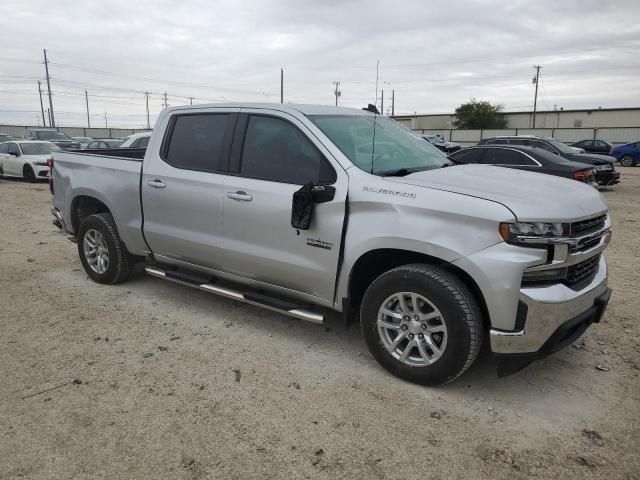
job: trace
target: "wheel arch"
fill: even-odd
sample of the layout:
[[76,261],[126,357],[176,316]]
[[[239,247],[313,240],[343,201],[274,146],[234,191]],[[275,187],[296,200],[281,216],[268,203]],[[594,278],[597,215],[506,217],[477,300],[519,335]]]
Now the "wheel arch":
[[478,303],[482,312],[483,325],[486,329],[490,324],[490,314],[483,294],[477,283],[470,274],[461,268],[443,259],[423,253],[409,250],[390,248],[377,248],[363,253],[354,263],[349,273],[347,285],[347,297],[343,299],[343,314],[349,319],[353,320],[353,314],[358,314],[364,294],[373,281],[384,273],[399,266],[417,263],[421,263],[440,267],[456,275],[471,291]]
[[101,200],[91,195],[85,194],[81,194],[74,197],[71,203],[70,211],[71,225],[73,231],[77,234],[80,225],[83,219],[90,215],[98,213],[112,213],[108,206]]

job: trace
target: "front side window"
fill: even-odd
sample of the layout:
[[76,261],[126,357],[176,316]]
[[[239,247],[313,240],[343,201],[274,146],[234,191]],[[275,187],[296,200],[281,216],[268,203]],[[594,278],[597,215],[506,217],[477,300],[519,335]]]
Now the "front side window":
[[245,177],[256,178],[278,182],[301,185],[311,182],[315,184],[322,184],[333,183],[336,178],[335,171],[313,143],[296,127],[287,121],[273,117],[255,115],[249,117],[245,138],[240,169],[240,174]]
[[484,164],[499,165],[534,165],[534,163],[527,159],[518,151],[506,149],[487,149],[483,162]]
[[390,118],[377,115],[318,115],[309,117],[320,130],[330,139],[355,166],[367,172],[382,176],[403,170],[410,172],[440,168],[450,163],[443,153],[424,139]]
[[450,155],[451,158],[456,162],[468,164],[477,163],[481,160],[482,154],[484,149],[480,148],[471,148],[460,150]]
[[20,155],[20,152],[17,145],[18,144],[12,143],[9,145],[8,153],[14,155]]
[[174,117],[173,123],[169,130],[170,136],[164,145],[162,158],[171,165],[178,168],[190,170],[214,172],[220,170],[225,136],[231,122],[231,114],[188,114]]

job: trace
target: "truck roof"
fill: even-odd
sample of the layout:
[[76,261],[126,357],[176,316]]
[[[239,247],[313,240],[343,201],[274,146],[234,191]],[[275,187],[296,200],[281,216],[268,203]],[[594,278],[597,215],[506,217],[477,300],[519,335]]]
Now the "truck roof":
[[289,113],[301,113],[305,115],[374,115],[371,112],[355,108],[339,107],[323,105],[297,104],[261,103],[227,102],[229,103],[200,104],[192,106],[188,105],[171,107],[167,109],[167,112],[178,110],[193,109],[216,108],[234,108],[263,109],[276,110]]

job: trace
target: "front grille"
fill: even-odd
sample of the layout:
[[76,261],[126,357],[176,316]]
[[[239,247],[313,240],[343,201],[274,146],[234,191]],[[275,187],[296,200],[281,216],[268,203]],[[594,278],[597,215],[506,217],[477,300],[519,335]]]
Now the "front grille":
[[601,230],[604,227],[606,219],[606,214],[600,216],[592,218],[571,223],[570,230],[572,236],[582,236],[594,232]]
[[575,290],[579,290],[591,282],[597,272],[600,259],[600,255],[597,255],[567,268],[567,272],[565,280],[566,285]]

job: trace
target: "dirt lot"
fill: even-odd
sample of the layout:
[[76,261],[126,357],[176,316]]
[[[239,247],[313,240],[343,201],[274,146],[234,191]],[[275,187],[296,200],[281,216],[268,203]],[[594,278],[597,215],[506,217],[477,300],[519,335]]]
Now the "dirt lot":
[[75,247],[51,224],[49,187],[0,179],[0,478],[60,479],[257,478],[430,478],[640,478],[640,339],[638,283],[640,279],[640,168],[623,169],[623,184],[604,192],[611,209],[615,231],[608,255],[613,299],[602,323],[591,328],[578,343],[514,376],[497,380],[491,356],[485,355],[461,380],[441,388],[426,388],[406,383],[386,374],[369,355],[356,327],[345,331],[337,319],[322,328],[142,275],[121,286],[101,286],[90,281],[80,266]]

